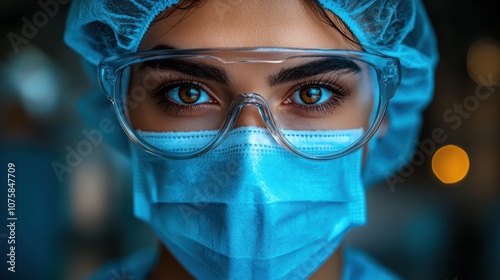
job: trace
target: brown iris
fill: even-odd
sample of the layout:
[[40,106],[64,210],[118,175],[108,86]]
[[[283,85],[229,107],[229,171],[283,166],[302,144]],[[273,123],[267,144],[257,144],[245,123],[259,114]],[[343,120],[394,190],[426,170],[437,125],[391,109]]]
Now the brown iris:
[[321,98],[321,89],[318,87],[304,87],[306,88],[302,88],[299,93],[301,100],[306,104],[314,104],[318,102]]
[[178,93],[180,100],[188,104],[190,104],[194,103],[199,100],[201,94],[200,89],[192,86],[181,86],[179,89],[179,93]]

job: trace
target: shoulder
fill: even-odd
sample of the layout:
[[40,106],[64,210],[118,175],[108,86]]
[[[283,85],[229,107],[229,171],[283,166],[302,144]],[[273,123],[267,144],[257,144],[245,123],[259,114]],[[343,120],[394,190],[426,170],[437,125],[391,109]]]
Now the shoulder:
[[344,251],[344,270],[342,278],[343,280],[360,279],[397,280],[401,279],[400,277],[391,272],[387,269],[376,262],[369,256],[365,253],[353,248],[346,248]]
[[135,252],[123,259],[111,261],[102,267],[96,272],[86,279],[91,280],[96,280],[123,279],[138,280],[147,279],[148,274],[152,271],[158,256],[158,248],[146,248]]

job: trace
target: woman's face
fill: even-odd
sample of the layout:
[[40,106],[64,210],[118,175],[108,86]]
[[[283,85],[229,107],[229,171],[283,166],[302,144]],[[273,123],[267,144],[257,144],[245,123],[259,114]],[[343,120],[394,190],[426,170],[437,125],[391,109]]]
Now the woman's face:
[[[274,1],[264,0],[248,1],[208,0],[187,10],[176,10],[168,16],[152,24],[145,34],[138,50],[143,51],[160,48],[188,49],[207,48],[274,47],[328,49],[354,49],[353,45],[337,30],[326,23],[305,4],[303,0],[288,0]],[[145,131],[181,131],[188,126],[193,131],[206,129],[206,123],[220,123],[220,120],[207,120],[206,115],[226,116],[218,109],[224,110],[239,94],[251,92],[261,94],[268,102],[275,117],[281,111],[280,102],[271,102],[284,97],[294,85],[286,83],[276,88],[269,85],[268,77],[290,65],[249,63],[244,65],[232,64],[223,66],[229,82],[225,86],[212,81],[204,81],[208,92],[218,92],[216,105],[210,104],[199,109],[202,114],[192,110],[187,113],[182,111],[170,112],[164,108],[158,108],[158,101],[149,97],[128,112],[133,128]],[[356,112],[369,112],[373,105],[373,100],[362,102],[363,96],[353,95],[357,97],[347,102],[364,107],[350,110],[351,115],[347,114],[341,121],[345,126],[338,129],[356,128],[364,125],[359,119],[367,120],[368,116],[360,116]],[[242,109],[235,126],[255,126],[266,127],[256,108],[249,106]],[[354,88],[363,79],[362,75],[351,74],[341,82]],[[161,81],[165,79],[175,80],[179,74],[168,69],[169,73],[155,74],[152,80]],[[135,84],[139,85],[148,77],[134,77],[131,82],[131,89]],[[299,128],[307,131],[310,127]],[[170,118],[171,122],[161,122]],[[133,74],[141,71],[132,70]],[[338,27],[343,28],[339,21]],[[200,128],[195,126],[201,124]]]
[[[201,48],[275,47],[329,49],[355,49],[354,45],[344,35],[327,23],[302,0],[272,1],[263,0],[251,1],[215,1],[208,0],[186,10],[178,9],[168,16],[154,22],[146,32],[139,47],[139,52],[160,48],[186,49]],[[208,106],[207,112],[214,112],[212,117],[208,113],[197,119],[194,113],[183,115],[177,111],[167,116],[164,108],[159,108],[157,100],[149,96],[129,113],[133,128],[148,131],[182,131],[181,127],[187,130],[207,130],[206,123],[220,124],[226,115],[224,111],[237,95],[247,92],[259,93],[268,101],[274,114],[287,110],[291,106],[281,106],[294,84],[285,84],[280,87],[270,87],[268,78],[286,66],[281,65],[247,64],[245,65],[223,65],[230,82],[226,85],[219,85],[209,82],[205,83],[212,91],[228,93],[214,98],[219,106]],[[320,125],[318,129],[347,129],[367,126],[366,122],[373,106],[372,97],[363,96],[359,80],[368,80],[360,74],[352,74],[338,82],[350,88],[356,88],[360,93],[355,92],[335,110],[339,112],[335,118],[339,125],[334,127],[328,126],[330,122]],[[243,110],[235,126],[255,126],[266,127],[255,108]],[[330,17],[344,33],[349,33],[346,27],[331,13],[327,12]],[[131,80],[131,88],[146,78],[136,74]],[[174,120],[165,127],[157,120],[168,119]],[[299,126],[293,129],[309,130],[308,125]],[[292,118],[294,124],[298,123],[297,118]],[[158,80],[166,79],[163,77],[154,77]],[[352,112],[367,112],[364,115]],[[197,124],[206,125],[203,127],[196,127]],[[215,126],[207,129],[219,129]]]

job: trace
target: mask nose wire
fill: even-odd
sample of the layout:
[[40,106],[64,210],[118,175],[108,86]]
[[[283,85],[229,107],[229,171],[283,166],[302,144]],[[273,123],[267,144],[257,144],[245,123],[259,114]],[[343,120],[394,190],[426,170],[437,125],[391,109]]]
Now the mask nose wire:
[[222,143],[227,137],[234,126],[244,106],[256,106],[262,118],[263,119],[267,129],[275,140],[284,148],[294,153],[296,152],[291,147],[291,145],[284,137],[279,129],[278,126],[266,101],[262,96],[256,93],[243,93],[236,98],[231,104],[226,118],[216,138],[215,142],[211,145],[211,149],[214,149]]

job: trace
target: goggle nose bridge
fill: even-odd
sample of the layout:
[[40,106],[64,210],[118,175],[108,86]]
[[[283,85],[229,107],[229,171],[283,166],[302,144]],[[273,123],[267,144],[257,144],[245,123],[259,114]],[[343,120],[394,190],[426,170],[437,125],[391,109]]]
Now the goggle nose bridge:
[[228,130],[232,129],[238,118],[242,109],[247,106],[255,106],[258,110],[269,132],[274,135],[277,128],[274,118],[268,104],[264,98],[260,94],[256,93],[243,93],[236,98],[231,104],[229,109],[227,119],[230,121],[224,124],[223,129],[226,130],[226,125]]
[[288,141],[284,140],[280,132],[267,102],[259,93],[243,93],[233,100],[228,111],[228,114],[224,123],[219,133],[219,138],[215,141],[213,149],[215,148],[223,142],[233,128],[239,116],[242,109],[247,106],[256,106],[261,117],[266,125],[266,128],[270,133],[276,142],[280,144],[286,149],[290,150]]

